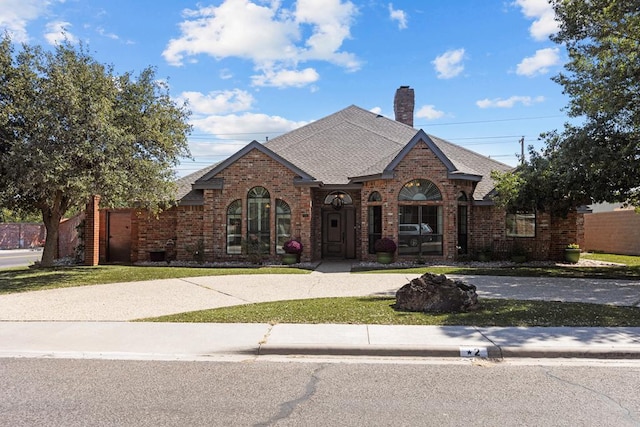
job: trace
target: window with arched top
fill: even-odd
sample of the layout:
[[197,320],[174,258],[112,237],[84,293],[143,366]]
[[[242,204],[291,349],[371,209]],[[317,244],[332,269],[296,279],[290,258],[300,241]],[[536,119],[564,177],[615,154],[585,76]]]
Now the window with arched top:
[[324,205],[331,205],[334,209],[339,210],[345,205],[349,205],[353,204],[353,200],[351,196],[345,192],[339,191],[334,191],[326,196],[324,200]]
[[267,189],[258,186],[250,189],[247,195],[247,242],[248,250],[253,254],[269,253],[270,235],[270,220],[271,204],[270,195]]
[[230,203],[227,209],[227,246],[227,254],[240,254],[242,251],[242,201],[238,199]]
[[284,200],[276,199],[276,253],[280,254],[284,253],[283,246],[285,242],[291,238],[291,210],[289,205]]
[[463,192],[461,191],[458,196],[457,200],[460,202],[464,202],[468,201],[467,195]]
[[398,199],[400,201],[441,201],[442,197],[441,193],[437,186],[431,181],[423,179],[417,179],[409,182],[404,185],[399,194]]
[[442,241],[443,225],[443,211],[442,200],[442,194],[434,183],[425,179],[416,179],[405,184],[400,191],[398,197],[398,213],[399,217],[398,228],[398,254],[429,255],[441,255],[443,251]]
[[371,202],[380,202],[382,201],[382,197],[378,191],[373,191],[369,196],[368,201]]

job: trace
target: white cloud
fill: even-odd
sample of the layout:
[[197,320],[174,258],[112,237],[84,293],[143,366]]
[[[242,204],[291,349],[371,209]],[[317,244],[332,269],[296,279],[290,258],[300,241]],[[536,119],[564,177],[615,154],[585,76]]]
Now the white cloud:
[[393,4],[389,3],[388,7],[391,20],[399,22],[398,23],[399,30],[400,29],[406,29],[408,26],[408,18],[406,14],[403,10],[397,10],[393,8]]
[[[284,133],[297,128],[308,123],[306,122],[296,122],[285,119],[279,116],[271,116],[263,114],[244,113],[239,115],[235,114],[223,115],[211,115],[200,119],[190,120],[194,128],[202,132],[218,136],[222,136],[226,139],[235,139],[248,143],[247,135],[255,134],[248,139],[258,139],[254,135],[264,134],[264,135]],[[237,151],[238,147],[237,148],[233,151]]]
[[437,77],[441,79],[450,79],[460,74],[464,69],[464,65],[461,64],[464,59],[465,51],[462,47],[462,49],[450,50],[441,55],[436,57],[432,62],[437,73]]
[[262,75],[258,75],[252,76],[252,84],[256,86],[290,87],[302,87],[315,82],[319,79],[319,75],[315,69],[311,68],[307,68],[301,71],[293,70],[283,70],[277,71],[270,69],[266,69]]
[[30,41],[27,31],[27,26],[29,22],[38,18],[46,12],[51,2],[50,0],[2,0],[2,6],[0,10],[0,32],[7,31],[14,42],[21,43]]
[[556,33],[559,29],[558,23],[555,19],[555,13],[551,5],[548,0],[516,0],[514,4],[520,7],[526,18],[535,19],[529,30],[531,36],[536,40],[545,40],[551,35]]
[[68,30],[73,25],[68,22],[64,21],[54,21],[46,24],[46,31],[44,35],[45,38],[49,44],[54,45],[59,44],[66,41],[72,43],[77,43],[78,39]]
[[381,115],[382,110],[381,107],[374,107],[369,110],[369,111],[375,114],[380,115]]
[[349,1],[335,0],[297,0],[294,10],[283,8],[278,0],[253,1],[249,0],[225,0],[218,6],[201,7],[195,10],[186,10],[182,13],[185,19],[180,25],[180,36],[169,41],[163,53],[165,60],[173,65],[182,65],[186,59],[193,59],[198,55],[204,54],[220,59],[227,57],[240,57],[251,61],[262,76],[254,76],[254,80],[265,85],[300,86],[317,80],[317,73],[311,67],[297,72],[298,63],[317,60],[333,63],[352,71],[357,70],[361,64],[354,54],[340,50],[344,41],[350,37],[350,27],[358,9]]
[[184,92],[176,99],[180,103],[186,101],[190,110],[196,115],[210,115],[227,113],[245,111],[251,108],[255,100],[251,94],[245,91],[238,89],[223,91],[216,91],[210,92],[206,95],[200,92]]
[[431,120],[437,119],[443,117],[445,113],[436,109],[434,105],[425,105],[418,110],[415,114],[416,117]]
[[220,70],[219,77],[224,80],[227,80],[233,78],[233,74],[231,70],[227,68]]
[[477,101],[476,104],[479,108],[510,108],[514,107],[518,103],[526,106],[530,106],[535,103],[539,103],[544,101],[546,99],[542,96],[540,96],[533,98],[529,96],[512,96],[511,98],[505,99],[498,98],[490,99],[487,98],[482,100]]
[[118,40],[121,38],[116,34],[107,32],[103,27],[98,27],[97,29],[96,27],[96,32],[100,35],[104,37],[109,38],[113,40]]
[[534,56],[525,58],[517,65],[516,74],[531,77],[549,72],[549,67],[560,64],[559,48],[546,48],[544,49],[537,50]]

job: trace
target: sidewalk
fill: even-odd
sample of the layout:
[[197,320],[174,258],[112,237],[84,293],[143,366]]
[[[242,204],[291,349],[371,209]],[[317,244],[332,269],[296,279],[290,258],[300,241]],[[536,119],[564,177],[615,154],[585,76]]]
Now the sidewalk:
[[602,359],[640,359],[640,328],[496,328],[374,325],[240,324],[130,323],[124,322],[0,322],[0,357],[29,357],[137,360],[210,360],[214,357],[229,356],[252,357],[266,355],[277,355],[399,357],[516,358],[579,358]]

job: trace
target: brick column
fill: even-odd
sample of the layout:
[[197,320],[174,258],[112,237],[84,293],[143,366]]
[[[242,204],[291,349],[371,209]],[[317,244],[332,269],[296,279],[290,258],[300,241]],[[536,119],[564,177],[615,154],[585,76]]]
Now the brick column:
[[100,195],[92,195],[87,205],[85,215],[85,234],[84,238],[85,242],[85,255],[84,264],[90,266],[94,266],[99,264],[99,242],[100,226],[99,207]]

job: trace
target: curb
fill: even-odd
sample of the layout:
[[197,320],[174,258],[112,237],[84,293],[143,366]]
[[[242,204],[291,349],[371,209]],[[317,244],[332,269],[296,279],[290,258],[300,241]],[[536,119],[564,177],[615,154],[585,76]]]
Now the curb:
[[510,347],[486,346],[487,356],[483,357],[474,355],[468,356],[462,355],[460,347],[444,346],[432,346],[428,347],[412,346],[393,347],[375,346],[319,345],[294,344],[288,345],[266,345],[260,346],[257,350],[257,356],[268,355],[293,356],[297,355],[312,356],[357,356],[380,357],[423,357],[446,358],[452,357],[459,358],[484,358],[498,360],[519,358],[546,359],[570,358],[640,360],[640,349],[636,347],[620,347],[605,349],[592,349],[560,347],[545,348]]

